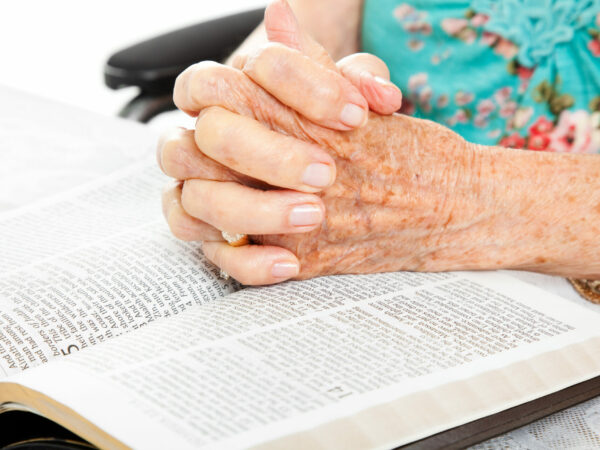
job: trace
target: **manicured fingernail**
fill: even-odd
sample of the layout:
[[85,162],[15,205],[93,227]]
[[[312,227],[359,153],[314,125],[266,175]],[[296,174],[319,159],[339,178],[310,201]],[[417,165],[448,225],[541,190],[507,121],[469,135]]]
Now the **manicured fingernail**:
[[289,221],[292,226],[309,226],[316,225],[323,220],[322,214],[322,210],[316,205],[306,204],[308,205],[299,205],[294,207],[291,212],[289,216]]
[[320,188],[328,186],[331,182],[332,176],[332,169],[329,165],[320,163],[313,163],[308,166],[305,170],[303,175],[302,182],[307,185]]
[[275,278],[281,278],[285,279],[294,277],[294,276],[298,275],[299,271],[299,266],[297,263],[289,262],[278,262],[273,265],[272,270],[272,276]]
[[340,119],[343,124],[350,127],[359,127],[363,125],[367,118],[365,110],[359,106],[354,104],[350,103],[345,105],[342,111]]

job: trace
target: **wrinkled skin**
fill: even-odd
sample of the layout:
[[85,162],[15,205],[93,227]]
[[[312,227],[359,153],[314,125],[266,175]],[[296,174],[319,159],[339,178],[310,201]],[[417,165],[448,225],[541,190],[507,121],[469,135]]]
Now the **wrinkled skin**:
[[[381,116],[371,112],[367,125],[354,131],[335,131],[314,124],[281,103],[232,69],[214,66],[195,79],[199,88],[198,97],[209,104],[219,104],[231,111],[255,118],[275,131],[318,145],[328,151],[335,159],[338,177],[332,186],[319,193],[326,207],[326,220],[315,230],[310,233],[251,236],[255,243],[279,246],[291,250],[301,261],[300,279],[336,273],[366,273],[396,270],[447,270],[455,266],[454,260],[437,261],[436,252],[447,249],[453,234],[466,229],[479,219],[480,199],[478,193],[477,150],[452,131],[438,124],[401,115]],[[262,183],[226,169],[225,179],[233,179],[255,186]],[[210,107],[200,115],[199,121],[217,121],[218,110]],[[452,244],[462,255],[464,242],[456,241]]]
[[[223,112],[252,118],[279,133],[302,141],[315,143],[334,157],[338,176],[332,186],[317,194],[326,207],[325,221],[312,232],[251,236],[255,243],[288,249],[297,256],[302,265],[296,279],[327,274],[360,273],[399,270],[434,271],[511,268],[591,278],[599,277],[594,243],[600,221],[595,221],[598,190],[588,188],[598,183],[597,172],[600,160],[594,155],[563,155],[478,146],[468,143],[455,133],[439,124],[402,115],[381,116],[371,111],[367,125],[352,131],[336,131],[315,124],[281,103],[238,70],[218,65],[204,65],[197,70],[191,94],[202,110],[195,131],[221,128],[221,154],[234,156],[239,149],[228,144],[229,136],[246,131],[228,124]],[[248,186],[268,188],[262,181],[250,178],[218,163],[195,150],[194,158],[180,160],[179,179],[198,178],[223,181],[232,180]],[[215,217],[227,213],[231,205],[221,204],[211,214]]]
[[366,127],[350,132],[338,132],[299,122],[300,127],[280,131],[317,143],[334,155],[338,172],[335,184],[320,194],[326,207],[326,219],[318,229],[306,234],[252,236],[256,242],[284,247],[295,253],[301,261],[300,278],[339,273],[366,273],[399,270],[440,270],[448,268],[434,263],[435,253],[453,230],[468,227],[478,215],[469,206],[469,200],[475,194],[469,175],[473,170],[474,153],[458,135],[437,124],[400,115],[383,117],[372,113]]
[[[268,7],[265,22],[268,36],[276,41],[254,54],[239,57],[237,69],[212,63],[201,63],[186,70],[176,82],[174,100],[179,109],[198,117],[195,131],[180,131],[159,144],[158,161],[165,174],[182,181],[164,192],[163,206],[171,231],[180,239],[205,241],[204,252],[208,258],[244,284],[271,284],[291,278],[307,278],[324,274],[411,270],[433,271],[506,268],[530,270],[584,278],[600,278],[597,237],[600,233],[600,158],[590,155],[561,155],[472,145],[441,125],[404,116],[370,114],[367,124],[362,126],[364,115],[352,126],[344,113],[347,102],[388,115],[402,96],[389,82],[387,68],[372,55],[358,55],[335,65],[320,48],[300,33],[286,2],[276,1]],[[306,181],[302,174],[314,163],[325,164],[329,172],[337,168],[336,180],[326,174],[323,185]],[[234,248],[225,244],[219,230],[251,234],[255,245]],[[308,222],[291,220],[297,206],[313,208]]]
[[[207,62],[190,67],[179,76],[175,86],[174,99],[179,109],[193,116],[199,114],[194,135],[185,132],[159,145],[158,162],[165,173],[185,182],[166,191],[162,198],[165,215],[174,235],[187,240],[203,240],[205,256],[237,279],[248,284],[267,284],[290,278],[303,278],[336,273],[359,273],[398,270],[446,270],[454,267],[451,254],[442,264],[432,264],[448,230],[467,228],[474,219],[473,208],[462,208],[462,215],[453,214],[454,204],[463,205],[478,189],[469,182],[475,150],[450,130],[433,123],[391,114],[401,106],[402,93],[389,80],[390,73],[384,62],[369,54],[353,54],[335,63],[324,48],[301,29],[288,4],[281,0],[272,2],[265,12],[265,32],[271,44],[250,53],[238,52],[231,68]],[[251,234],[256,247],[234,250],[222,243],[219,230]],[[255,189],[265,189],[263,196]],[[314,166],[321,172],[310,172]]]

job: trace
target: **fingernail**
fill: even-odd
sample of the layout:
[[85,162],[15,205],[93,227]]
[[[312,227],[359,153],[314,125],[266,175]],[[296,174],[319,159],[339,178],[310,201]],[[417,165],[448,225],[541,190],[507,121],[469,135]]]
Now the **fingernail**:
[[292,226],[309,226],[316,225],[323,220],[322,215],[322,210],[316,205],[299,205],[294,207],[291,212],[289,216],[289,221]]
[[278,262],[273,265],[272,270],[272,276],[275,278],[281,278],[285,279],[294,277],[294,276],[298,275],[299,271],[299,267],[297,263],[289,262]]
[[365,110],[361,107],[357,105],[349,103],[345,105],[342,111],[340,118],[341,122],[350,127],[359,127],[363,125],[367,118]]
[[302,180],[304,184],[319,188],[328,186],[331,182],[332,175],[332,171],[330,166],[326,164],[318,163],[313,163],[308,166],[305,170]]
[[374,78],[377,83],[385,87],[397,87],[390,81],[378,76],[374,77]]

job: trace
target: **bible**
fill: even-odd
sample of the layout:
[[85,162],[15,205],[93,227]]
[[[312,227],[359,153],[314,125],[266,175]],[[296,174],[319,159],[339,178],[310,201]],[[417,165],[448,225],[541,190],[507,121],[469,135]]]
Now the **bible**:
[[166,179],[152,161],[143,160],[67,191],[0,214],[0,447],[10,432],[8,423],[39,424],[41,420],[59,425],[69,439],[104,448],[417,448],[456,448],[466,446],[600,394],[600,316],[593,307],[585,308],[503,273],[396,273],[332,276],[265,287],[246,287],[218,277],[219,270],[203,258],[200,244],[173,239],[160,213],[159,192]]

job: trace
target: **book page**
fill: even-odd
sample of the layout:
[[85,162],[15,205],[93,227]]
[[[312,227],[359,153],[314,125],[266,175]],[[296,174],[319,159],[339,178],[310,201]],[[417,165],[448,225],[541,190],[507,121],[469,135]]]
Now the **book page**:
[[148,126],[129,120],[106,116],[15,89],[0,85],[0,158],[0,212],[18,207],[49,195],[54,195],[87,183],[93,178],[106,175],[138,161],[145,156],[151,155],[155,149],[158,136]]
[[161,214],[160,193],[166,178],[160,174],[153,160],[125,168],[114,174],[71,191],[16,210],[0,214],[0,374],[1,378],[46,362],[55,357],[68,355],[157,320],[178,314],[192,305],[216,300],[237,289],[237,283],[219,279],[217,269],[205,260],[197,243],[185,243],[173,238]]
[[[226,301],[197,305],[170,321],[160,322],[70,358],[21,375],[13,380],[55,398],[128,446],[150,448],[175,445],[179,448],[236,448],[262,444],[341,419],[379,405],[523,363],[529,364],[534,357],[565,349],[577,344],[596,351],[585,360],[594,367],[581,368],[574,362],[553,358],[558,373],[570,367],[569,384],[600,375],[600,331],[597,326],[600,316],[515,279],[494,273],[448,273],[438,274],[392,273],[360,276],[338,276],[243,290],[228,296]],[[409,439],[456,425],[453,421],[494,412],[564,387],[565,378],[553,379],[554,373],[547,373],[542,380],[527,375],[525,385],[516,383],[518,370],[514,379],[516,384],[530,389],[494,402],[482,394],[487,388],[504,395],[512,386],[506,378],[484,383],[480,395],[461,390],[462,407],[479,398],[479,409],[467,409],[464,415],[454,414],[448,422],[430,423],[426,420],[449,410],[429,398],[431,410],[419,416],[403,417],[397,428],[411,423]],[[404,443],[393,439],[385,444],[390,447]]]

